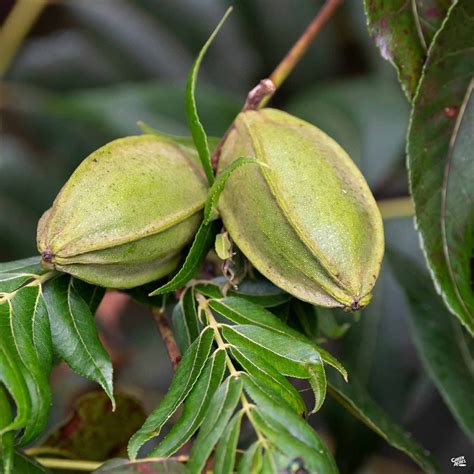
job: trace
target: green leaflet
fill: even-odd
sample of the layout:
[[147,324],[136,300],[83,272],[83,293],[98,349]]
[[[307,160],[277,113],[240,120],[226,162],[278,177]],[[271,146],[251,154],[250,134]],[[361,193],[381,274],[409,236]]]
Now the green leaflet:
[[258,442],[254,442],[245,452],[240,461],[238,465],[237,474],[258,474],[261,472],[262,460],[262,448]]
[[214,463],[214,474],[232,474],[234,471],[236,452],[238,441],[240,433],[240,429],[243,413],[242,411],[238,411],[233,417],[228,424],[216,448],[215,460]]
[[399,81],[407,97],[411,101],[415,93],[418,82],[420,76],[425,55],[425,50],[417,30],[417,23],[412,11],[412,2],[407,2],[403,0],[393,0],[386,2],[379,0],[374,1],[364,0],[369,31],[383,58],[391,62],[397,71]]
[[83,299],[89,307],[92,314],[95,314],[105,294],[106,289],[102,287],[89,284],[81,280],[76,279],[74,282],[74,287],[75,289]]
[[338,370],[345,379],[347,379],[347,371],[339,361],[326,351],[310,341],[303,335],[294,329],[292,329],[271,312],[261,307],[261,306],[241,297],[228,297],[220,299],[209,301],[209,306],[224,317],[237,324],[253,324],[285,335],[296,339],[312,346],[319,354],[324,362],[332,366]]
[[474,294],[471,287],[471,260],[474,237],[472,202],[474,198],[472,180],[474,171],[471,159],[462,159],[472,151],[472,102],[470,106],[470,85],[474,72],[474,3],[470,0],[458,0],[450,9],[447,17],[432,43],[413,105],[409,130],[407,147],[410,188],[414,203],[417,228],[421,238],[423,250],[435,284],[451,312],[456,315],[472,335],[474,331]]
[[19,356],[28,373],[25,379],[29,388],[32,405],[32,411],[22,438],[22,443],[26,444],[38,436],[45,428],[51,402],[51,394],[49,386],[49,377],[52,366],[52,345],[48,314],[40,286],[23,287],[17,292],[9,303],[11,322],[11,333]]
[[218,213],[215,209],[217,205],[220,195],[224,188],[226,182],[235,170],[244,165],[249,164],[259,164],[255,158],[249,157],[241,157],[234,161],[222,172],[219,175],[212,185],[207,198],[204,209],[204,223],[207,224],[211,221],[218,218]]
[[329,365],[336,369],[343,377],[346,382],[348,381],[348,373],[344,366],[333,356],[330,353],[318,346],[317,345],[316,349],[320,355],[322,360],[328,365]]
[[269,424],[273,422],[278,423],[282,428],[290,433],[295,437],[310,447],[320,449],[321,442],[317,438],[313,430],[300,415],[284,406],[279,406],[278,402],[267,396],[261,388],[256,384],[245,374],[243,374],[244,386],[246,391],[254,402],[261,413],[265,414],[266,422]]
[[178,303],[173,310],[172,317],[172,322],[175,336],[181,353],[185,352],[198,336],[200,332],[200,325],[197,312],[194,290],[194,288],[190,287],[183,292]]
[[291,328],[272,313],[258,305],[240,297],[232,296],[224,298],[210,301],[209,306],[224,317],[237,324],[253,324],[273,331],[277,331],[282,334],[289,335],[301,339],[305,337]]
[[258,427],[279,451],[288,456],[288,461],[299,457],[304,460],[305,467],[310,470],[327,474],[339,472],[329,451],[317,436],[310,426],[300,417],[292,411],[280,406],[272,400],[266,397],[262,390],[243,374],[245,390],[254,401],[257,406],[252,412],[252,418]]
[[19,288],[29,280],[33,277],[33,275],[24,273],[2,273],[0,276],[1,291],[6,293],[9,292],[13,292]]
[[195,277],[199,270],[201,264],[208,252],[212,247],[214,243],[215,237],[219,229],[219,225],[217,222],[213,222],[207,225],[202,223],[197,232],[188,254],[183,265],[178,272],[169,282],[152,292],[149,296],[153,296],[173,291],[183,287],[188,281]]
[[315,405],[313,409],[310,414],[316,413],[320,409],[324,402],[326,396],[327,386],[327,382],[324,367],[322,364],[318,365],[308,365],[309,380],[315,399]]
[[474,378],[472,371],[473,360],[469,356],[462,328],[458,322],[447,311],[433,288],[428,276],[422,272],[414,262],[409,259],[390,253],[390,264],[396,278],[403,289],[410,307],[409,316],[414,341],[424,366],[459,425],[470,439],[474,441],[474,405],[472,401],[473,396]]
[[291,295],[290,295],[271,283],[270,281],[263,279],[246,279],[239,284],[238,290],[231,289],[228,293],[228,296],[237,295],[253,303],[266,308],[278,306],[291,300]]
[[344,383],[330,371],[328,374],[328,386],[330,394],[345,408],[354,416],[383,438],[388,443],[395,448],[403,452],[413,459],[426,473],[439,473],[439,469],[436,463],[430,455],[406,432],[385,413],[382,409],[369,395],[362,386],[357,383],[352,376],[349,383]]
[[25,376],[26,371],[23,365],[16,349],[12,343],[11,329],[9,324],[10,318],[10,307],[7,302],[0,305],[0,380],[12,397],[16,406],[16,416],[8,425],[4,426],[0,429],[0,435],[9,431],[25,427],[29,420],[32,411],[31,400]]
[[77,373],[100,384],[114,404],[112,375],[113,369],[108,355],[99,339],[94,319],[90,309],[75,288],[75,279],[65,275],[46,283],[43,292],[50,319],[53,346],[56,353]]
[[207,362],[199,378],[184,403],[184,408],[181,416],[158,446],[151,451],[150,456],[163,457],[169,456],[175,453],[194,433],[199,427],[203,420],[212,398],[217,389],[221,383],[225,369],[225,351],[221,350],[217,350]]
[[320,337],[319,318],[315,307],[307,303],[295,299],[291,303],[291,309],[300,328],[300,332],[306,336],[310,341],[317,341]]
[[52,368],[53,359],[51,334],[49,318],[41,286],[37,285],[23,288],[16,294],[11,303],[15,318],[13,322],[14,331],[19,334],[19,342],[23,352],[28,350],[28,354],[23,354],[28,360],[28,364],[32,366],[36,365],[40,367],[47,379]]
[[283,374],[298,378],[309,379],[315,396],[315,411],[320,407],[325,397],[326,387],[323,362],[318,352],[311,345],[299,340],[255,326],[248,325],[232,326],[226,326],[222,327],[222,334],[227,341],[238,349],[241,348],[257,355],[273,366],[277,370]]
[[44,272],[40,265],[40,257],[38,256],[28,258],[9,262],[4,262],[0,263],[0,273],[18,273],[39,274]]
[[179,301],[174,307],[171,315],[171,319],[173,330],[177,344],[181,354],[185,352],[189,347],[191,345],[191,341],[189,335],[189,329],[187,325],[186,316],[184,312],[182,304]]
[[[228,296],[237,296],[257,305],[265,308],[278,306],[289,301],[293,297],[274,285],[270,281],[262,279],[255,280],[253,279],[245,279],[238,285],[238,290],[230,289],[227,293]],[[221,293],[219,285],[211,283],[200,283],[195,286],[197,291],[209,298],[221,300],[225,297]]]
[[51,342],[48,317],[41,294],[39,286],[27,286],[10,294],[6,294],[0,305],[0,379],[13,398],[17,409],[17,415],[10,425],[4,426],[0,433],[20,428],[25,428],[21,441],[26,444],[38,436],[45,427],[51,401],[51,395],[49,387],[49,376],[51,368]]
[[319,327],[323,335],[329,338],[334,339],[338,339],[345,335],[348,330],[350,329],[351,325],[350,323],[339,324],[336,319],[334,312],[326,308],[318,308],[317,313]]
[[[277,450],[273,447],[268,449],[263,453],[262,460],[262,467],[261,471],[263,472],[274,473],[278,472],[284,469],[290,465],[289,459],[283,460],[278,455]],[[255,413],[258,414],[258,412]]]
[[244,369],[255,382],[270,396],[278,396],[291,407],[294,411],[300,415],[306,415],[306,408],[303,400],[300,394],[296,388],[270,364],[263,359],[257,356],[253,353],[240,348],[232,347],[231,352],[233,357]]
[[191,474],[201,474],[206,462],[214,447],[223,433],[239,401],[242,391],[243,383],[240,377],[229,376],[219,388],[212,399],[198,435],[193,445],[190,455],[189,461],[187,466]]
[[209,298],[216,298],[218,299],[223,297],[219,285],[211,282],[207,282],[203,283],[197,283],[194,287],[195,291]]
[[190,344],[192,344],[199,335],[201,331],[201,326],[199,321],[195,297],[195,293],[193,288],[188,288],[190,289],[185,290],[181,297],[180,301],[183,307],[183,310],[186,317],[187,324],[187,328],[189,335]]
[[198,378],[201,373],[208,358],[213,340],[213,332],[212,328],[206,328],[190,347],[183,357],[177,369],[170,387],[166,395],[158,406],[147,419],[142,428],[134,434],[130,440],[128,448],[129,455],[132,460],[135,460],[139,450],[143,445],[147,441],[159,434],[163,426],[185,399],[195,384]]
[[[9,431],[0,436],[0,458],[2,462],[0,468],[3,466],[3,472],[6,474],[12,473],[14,448],[14,431]],[[13,420],[13,413],[4,388],[0,384],[0,430],[10,425]]]
[[29,280],[44,272],[39,263],[39,257],[32,257],[25,259],[9,262],[0,263],[0,293],[6,293],[13,292],[22,286]]
[[222,326],[222,334],[226,341],[236,347],[241,348],[254,353],[268,362],[277,370],[283,374],[289,376],[301,378],[308,378],[307,364],[322,364],[321,358],[315,349],[310,345],[281,334],[262,328],[251,325],[237,325],[235,326]]
[[202,60],[209,47],[228,16],[231,12],[233,8],[229,8],[226,12],[221,20],[200,51],[193,65],[188,78],[185,97],[185,108],[189,127],[204,170],[206,174],[209,184],[212,185],[214,181],[214,174],[211,163],[210,156],[209,146],[207,137],[198,115],[195,94],[196,83],[199,70]]

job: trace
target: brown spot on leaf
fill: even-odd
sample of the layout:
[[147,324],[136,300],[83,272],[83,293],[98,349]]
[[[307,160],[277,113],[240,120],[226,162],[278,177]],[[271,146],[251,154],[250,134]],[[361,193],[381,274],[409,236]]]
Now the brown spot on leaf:
[[458,107],[456,106],[449,106],[444,108],[444,113],[445,117],[449,118],[453,118],[457,116],[458,111]]

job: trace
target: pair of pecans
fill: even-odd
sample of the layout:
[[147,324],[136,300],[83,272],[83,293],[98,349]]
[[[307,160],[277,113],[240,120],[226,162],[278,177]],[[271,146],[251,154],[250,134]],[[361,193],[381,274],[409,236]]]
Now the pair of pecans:
[[[375,201],[362,175],[345,151],[331,138],[314,126],[279,110],[265,109],[240,113],[222,148],[218,173],[222,173],[232,162],[242,156],[255,157],[257,162],[236,169],[227,180],[218,202],[218,209],[226,230],[254,267],[275,284],[297,298],[317,305],[358,309],[368,304],[380,267],[384,250],[383,223]],[[183,247],[191,241],[200,224],[208,189],[195,149],[169,138],[156,135],[142,135],[113,141],[93,153],[81,163],[55,199],[52,208],[45,212],[38,225],[38,249],[43,257],[43,265],[71,274],[90,283],[113,288],[132,288],[160,278],[170,273],[177,267]]]

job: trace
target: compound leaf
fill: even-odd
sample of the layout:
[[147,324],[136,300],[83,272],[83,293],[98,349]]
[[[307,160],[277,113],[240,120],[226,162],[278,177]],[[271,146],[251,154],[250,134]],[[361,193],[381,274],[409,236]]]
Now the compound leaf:
[[213,328],[206,328],[188,349],[178,366],[169,390],[161,402],[149,416],[141,428],[134,434],[130,440],[128,448],[129,455],[132,460],[135,460],[139,450],[145,442],[159,435],[162,428],[168,419],[174,414],[177,409],[186,398],[196,383],[206,363],[210,352],[213,339]]
[[151,451],[150,456],[164,457],[169,456],[176,452],[194,433],[200,426],[214,394],[221,383],[225,369],[225,362],[226,356],[224,350],[217,350],[207,362],[198,380],[185,401],[182,415],[169,432],[156,448]]

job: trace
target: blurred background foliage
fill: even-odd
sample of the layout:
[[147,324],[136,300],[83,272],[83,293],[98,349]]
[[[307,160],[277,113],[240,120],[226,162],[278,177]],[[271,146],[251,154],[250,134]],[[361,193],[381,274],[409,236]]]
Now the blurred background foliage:
[[[3,262],[35,254],[36,221],[51,204],[60,187],[81,160],[98,147],[115,138],[139,133],[138,119],[166,133],[187,134],[183,104],[185,79],[194,57],[230,2],[220,0],[58,0],[47,6],[18,52],[0,87],[1,134],[0,139],[0,258]],[[362,2],[349,0],[343,5],[271,103],[313,123],[340,142],[362,169],[377,199],[407,195],[407,182],[404,160],[409,108],[389,64],[381,59],[366,30]],[[448,472],[451,457],[469,453],[469,445],[422,368],[408,331],[406,303],[386,264],[378,282],[373,303],[358,318],[341,316],[352,325],[343,337],[328,345],[362,381],[376,400],[436,456],[444,472]],[[222,135],[243,103],[247,92],[262,78],[269,74],[323,2],[314,0],[241,0],[206,57],[199,80],[198,105],[207,132],[212,135]],[[164,394],[171,378],[170,366],[148,311],[129,300],[126,295],[109,292],[99,311],[99,323],[116,371],[117,386],[141,399],[149,411]],[[418,472],[405,457],[394,451],[335,404],[328,402],[313,423],[334,449],[342,473]],[[62,420],[79,395],[93,388],[60,365],[52,377],[55,400],[50,426]],[[400,250],[422,262],[418,241],[411,217],[386,221],[387,246]],[[14,0],[1,0],[0,21],[4,20],[13,6]]]

